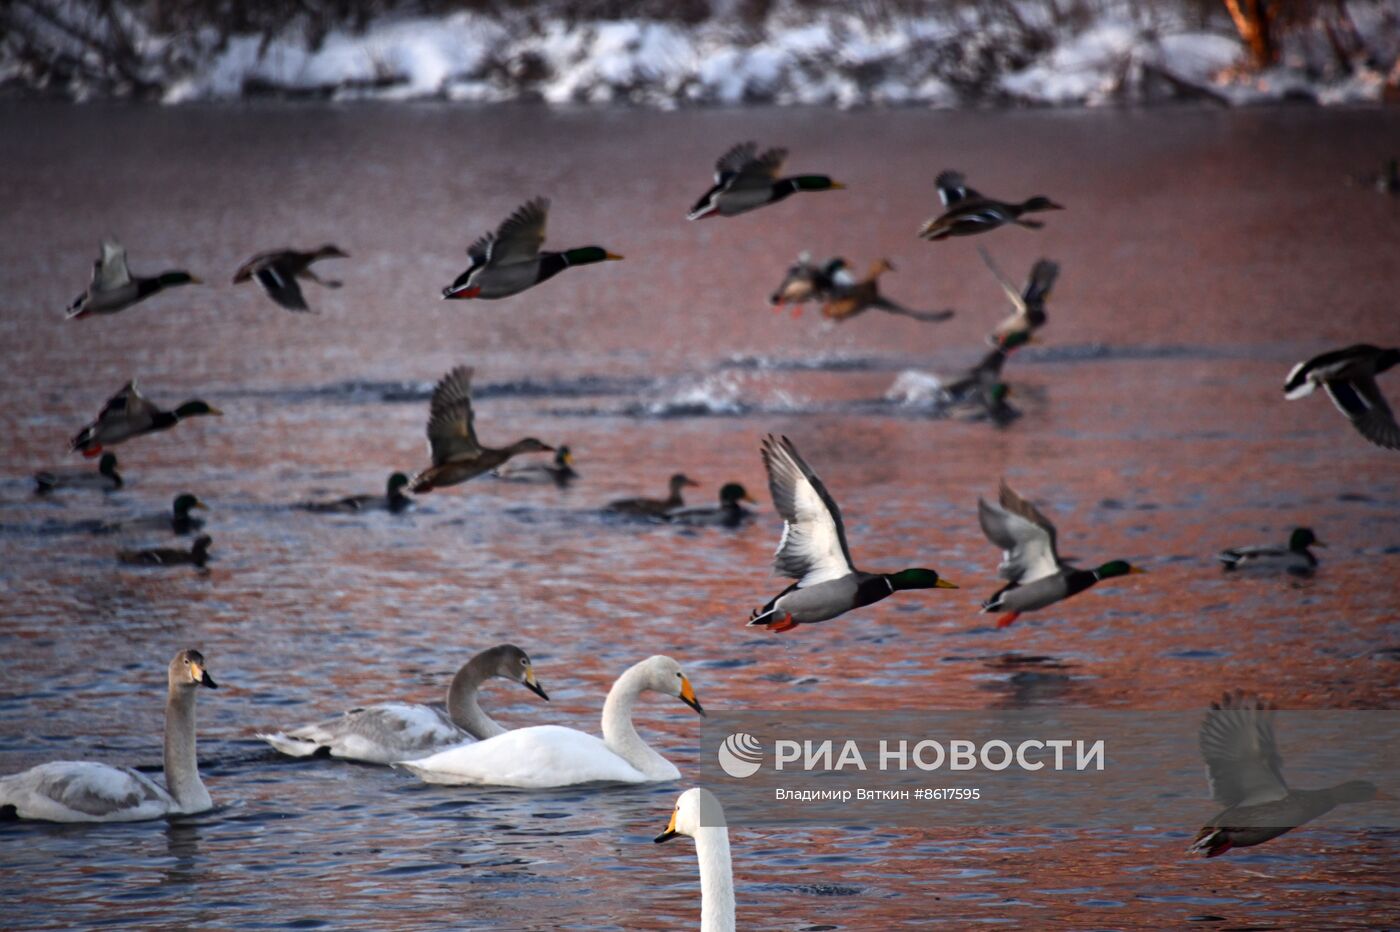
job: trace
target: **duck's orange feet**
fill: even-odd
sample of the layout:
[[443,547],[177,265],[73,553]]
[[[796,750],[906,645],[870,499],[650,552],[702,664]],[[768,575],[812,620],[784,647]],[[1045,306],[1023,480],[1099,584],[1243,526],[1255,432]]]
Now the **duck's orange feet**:
[[780,633],[790,630],[798,626],[798,622],[794,621],[791,613],[787,613],[780,621],[769,626],[773,632]]
[[792,306],[792,315],[793,319],[799,319],[802,314],[802,307],[800,303],[794,303]]
[[103,448],[99,445],[94,445],[81,451],[84,458],[95,458],[103,453]]
[[1008,627],[1015,622],[1021,613],[1019,612],[1012,612],[999,616],[997,623],[997,628],[1000,629]]

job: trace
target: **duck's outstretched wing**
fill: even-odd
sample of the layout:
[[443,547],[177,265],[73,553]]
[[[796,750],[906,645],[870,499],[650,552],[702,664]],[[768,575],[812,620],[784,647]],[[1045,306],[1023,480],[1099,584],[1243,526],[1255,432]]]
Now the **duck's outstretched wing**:
[[549,205],[548,198],[537,197],[522,205],[499,225],[488,248],[489,261],[497,266],[531,261],[537,258],[544,241]]
[[457,366],[441,378],[435,387],[431,402],[427,433],[433,465],[441,465],[459,458],[475,456],[482,451],[474,430],[474,419],[470,395],[473,370],[466,366]]
[[1281,760],[1277,751],[1272,722],[1273,707],[1259,698],[1236,691],[1225,695],[1220,701],[1214,702],[1202,722],[1199,733],[1199,747],[1204,760],[1213,797],[1224,806],[1254,805],[1283,798],[1289,791],[1281,771]]
[[998,569],[1002,577],[1013,583],[1024,584],[1053,575],[1063,568],[1057,552],[1055,526],[1032,505],[1020,497],[1003,481],[1000,489],[999,504],[993,505],[979,499],[979,522],[988,539],[1004,550],[1004,558]]
[[962,201],[982,197],[979,193],[966,185],[965,179],[961,172],[950,170],[945,170],[936,177],[935,184],[941,201],[945,208],[951,207]]
[[108,239],[101,244],[101,257],[94,265],[92,284],[95,291],[109,291],[121,288],[129,284],[131,280],[125,248],[117,241]]
[[1400,450],[1400,427],[1397,423],[1394,414],[1380,390],[1374,378],[1367,376],[1360,376],[1347,379],[1328,380],[1325,384],[1326,391],[1338,409],[1349,418],[1356,430],[1368,441],[1386,449]]
[[822,582],[845,577],[854,571],[847,545],[839,508],[818,477],[805,462],[788,438],[769,435],[762,443],[762,458],[767,471],[774,509],[784,518],[784,530],[773,560],[776,572],[797,580],[797,587],[806,587]]

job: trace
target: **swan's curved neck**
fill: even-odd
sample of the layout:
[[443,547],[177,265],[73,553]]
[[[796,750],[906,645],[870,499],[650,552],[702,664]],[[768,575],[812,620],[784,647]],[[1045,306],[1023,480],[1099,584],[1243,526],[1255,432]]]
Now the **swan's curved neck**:
[[735,901],[731,859],[727,828],[720,826],[698,828],[694,836],[701,880],[701,932],[735,932]]
[[212,808],[212,801],[198,773],[196,742],[196,692],[198,688],[172,684],[169,689],[167,702],[164,743],[164,768],[166,787],[181,812],[197,812]]
[[602,713],[602,730],[604,740],[608,747],[634,767],[652,779],[671,779],[677,775],[674,766],[649,746],[637,733],[631,719],[637,696],[648,687],[646,671],[635,666],[620,676],[608,693]]
[[460,668],[453,678],[447,694],[447,707],[449,716],[454,723],[481,741],[508,731],[482,710],[477,701],[478,691],[482,683],[492,675],[495,657],[486,658],[482,655],[477,655]]

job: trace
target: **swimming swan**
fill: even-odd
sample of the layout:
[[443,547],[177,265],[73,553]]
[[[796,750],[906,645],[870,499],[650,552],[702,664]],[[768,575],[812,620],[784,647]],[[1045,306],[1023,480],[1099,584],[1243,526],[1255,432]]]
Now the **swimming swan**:
[[291,731],[256,735],[278,751],[294,757],[321,755],[379,764],[424,757],[442,749],[506,733],[506,729],[484,712],[477,703],[478,688],[493,675],[517,681],[547,701],[548,696],[536,680],[530,659],[521,648],[505,643],[478,653],[457,671],[448,689],[445,709],[421,704],[386,703],[350,710],[343,715]]
[[62,822],[110,822],[154,819],[168,815],[197,813],[211,809],[214,805],[198,773],[195,732],[196,687],[218,688],[204,668],[204,659],[198,651],[187,648],[176,655],[169,665],[164,745],[165,788],[135,770],[94,762],[59,761],[42,764],[23,772],[0,779],[0,814],[8,810],[20,818]]
[[517,729],[481,742],[446,750],[420,760],[395,762],[394,766],[411,771],[428,783],[467,784],[539,788],[555,787],[599,781],[634,783],[670,781],[680,778],[677,768],[645,743],[632,725],[632,710],[638,695],[647,690],[676,696],[703,716],[704,712],[679,664],[670,657],[658,655],[636,664],[621,675],[608,693],[602,716],[603,739],[561,726],[539,726]]
[[657,843],[665,842],[679,834],[691,836],[695,843],[701,881],[701,932],[735,932],[735,901],[730,850],[726,823],[722,806],[710,791],[697,787],[684,792],[678,799],[667,829],[653,840]]

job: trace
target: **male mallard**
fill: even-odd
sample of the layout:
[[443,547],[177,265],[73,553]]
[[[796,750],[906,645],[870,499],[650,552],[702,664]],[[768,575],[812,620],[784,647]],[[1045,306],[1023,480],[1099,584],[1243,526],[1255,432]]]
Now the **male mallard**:
[[156,548],[118,551],[117,557],[120,562],[132,565],[159,566],[192,565],[203,568],[208,560],[212,538],[207,535],[201,535],[195,539],[189,550],[173,548]]
[[787,437],[767,436],[761,447],[774,507],[784,519],[784,531],[774,558],[775,572],[797,580],[762,607],[753,611],[748,626],[765,626],[778,633],[800,625],[826,621],[858,608],[878,602],[898,591],[935,588],[958,588],[930,569],[912,568],[890,574],[868,573],[855,568],[850,557],[839,507]]
[[121,488],[124,482],[123,478],[117,471],[117,458],[114,453],[109,452],[102,454],[96,471],[42,471],[35,474],[35,494],[46,494],[56,489],[71,488],[77,489],[92,488],[108,491],[113,491]]
[[85,457],[96,457],[108,446],[114,446],[134,437],[171,428],[183,419],[196,416],[222,416],[221,411],[198,399],[186,401],[172,411],[162,410],[144,397],[133,379],[108,400],[95,419],[78,433],[71,442],[69,451],[81,451]]
[[494,473],[497,478],[511,482],[534,483],[553,483],[562,487],[580,476],[573,468],[573,455],[568,445],[561,445],[556,449],[553,459],[548,462],[523,464],[512,462],[497,468]]
[[953,310],[930,312],[911,310],[885,298],[879,292],[878,277],[886,271],[894,271],[894,266],[886,259],[880,259],[873,262],[865,278],[857,281],[844,269],[844,260],[839,260],[841,265],[834,269],[831,277],[833,284],[829,297],[822,309],[823,316],[830,320],[843,321],[872,308],[926,322],[938,322],[946,320],[955,315]]
[[542,252],[549,205],[546,198],[535,198],[520,207],[498,226],[496,232],[485,234],[467,249],[471,264],[442,292],[443,299],[502,298],[517,294],[552,277],[570,267],[624,258],[598,246],[588,246],[560,252]]
[[1366,344],[1357,344],[1341,349],[1327,352],[1298,364],[1290,372],[1284,385],[1285,397],[1291,400],[1310,394],[1321,384],[1338,409],[1349,418],[1358,432],[1370,442],[1387,449],[1400,450],[1400,428],[1391,409],[1376,384],[1376,376],[1400,363],[1400,348],[1384,349]]
[[826,301],[834,287],[832,275],[845,264],[845,260],[838,257],[819,265],[813,263],[810,252],[805,251],[800,254],[796,263],[788,268],[782,281],[770,296],[770,303],[776,311],[781,311],[784,306],[791,306],[794,318],[801,315],[800,305],[813,300]]
[[1312,529],[1303,527],[1293,530],[1286,547],[1255,545],[1223,550],[1217,555],[1225,571],[1241,569],[1257,569],[1271,571],[1281,571],[1298,576],[1310,576],[1315,570],[1318,560],[1309,550],[1309,546],[1326,547],[1323,543],[1317,540]]
[[181,493],[174,498],[170,512],[159,513],[122,521],[104,523],[93,528],[94,533],[104,533],[123,532],[135,530],[169,530],[177,535],[185,535],[203,527],[205,521],[190,514],[193,509],[207,510],[208,506],[192,493]]
[[432,395],[427,432],[432,465],[409,479],[409,491],[421,494],[443,487],[459,484],[491,470],[521,453],[545,451],[553,452],[553,448],[532,437],[522,439],[505,448],[491,448],[482,446],[475,435],[470,383],[473,371],[470,367],[457,366],[439,380]]
[[1376,785],[1359,779],[1316,790],[1290,790],[1283,777],[1273,726],[1274,707],[1257,697],[1234,691],[1212,704],[1199,729],[1199,747],[1206,764],[1212,796],[1226,808],[1200,830],[1187,852],[1215,857],[1233,848],[1259,845],[1322,815],[1339,805],[1366,802],[1378,797]]
[[257,254],[246,262],[235,272],[232,282],[238,284],[254,278],[272,300],[285,309],[298,312],[310,312],[296,278],[304,278],[328,288],[340,288],[342,283],[334,280],[322,280],[309,268],[312,263],[323,259],[348,258],[348,254],[333,244],[326,244],[313,251],[306,252],[289,249],[272,250]]
[[945,210],[942,214],[925,222],[919,231],[919,236],[934,241],[954,236],[967,236],[989,231],[1008,223],[1012,223],[1030,229],[1039,229],[1044,225],[1040,221],[1020,219],[1024,213],[1063,209],[1060,205],[1043,196],[1036,196],[1018,204],[993,200],[966,186],[963,175],[954,171],[945,171],[936,178],[936,185]]
[[1036,262],[1023,289],[1019,290],[1002,272],[986,250],[980,247],[979,252],[984,262],[1002,287],[1015,308],[1012,314],[1003,320],[988,337],[988,342],[997,347],[1014,336],[1025,337],[1020,342],[1028,342],[1032,333],[1044,325],[1047,319],[1045,304],[1058,276],[1059,268],[1058,263],[1042,258]]
[[396,514],[412,506],[414,501],[402,492],[409,483],[409,479],[403,472],[394,472],[388,477],[384,494],[363,494],[345,497],[331,501],[302,503],[299,507],[305,510],[317,513],[356,513],[379,510],[385,510]]
[[756,504],[741,484],[732,482],[724,484],[719,491],[719,506],[683,506],[666,511],[663,516],[670,522],[687,525],[712,525],[728,527],[736,527],[754,516],[754,512],[743,507],[743,503]]
[[715,183],[696,203],[687,216],[688,221],[711,216],[733,216],[781,200],[798,191],[817,191],[842,189],[846,186],[825,175],[801,175],[778,179],[778,175],[788,151],[780,148],[769,149],[758,156],[756,142],[746,142],[734,146],[717,161]]
[[1019,332],[1009,335],[1005,343],[992,349],[971,369],[948,381],[944,388],[954,403],[969,403],[979,406],[997,426],[1004,427],[1020,416],[1020,412],[1006,401],[1011,392],[1009,387],[1001,378],[1001,372],[1007,358],[1013,350],[1030,340],[1027,332]]
[[91,280],[86,290],[71,303],[67,310],[67,319],[75,319],[97,314],[110,314],[119,312],[158,292],[178,285],[202,283],[199,279],[182,270],[167,271],[153,277],[133,277],[129,271],[125,248],[115,240],[106,240],[101,245],[101,256],[94,262]]
[[681,472],[671,475],[668,483],[669,493],[666,499],[657,499],[640,497],[615,500],[605,506],[605,510],[610,512],[635,516],[656,517],[664,517],[667,512],[682,507],[684,503],[681,492],[683,487],[698,487],[699,483],[691,479]]
[[987,538],[1006,552],[997,571],[1009,583],[982,604],[981,612],[1005,612],[996,624],[998,628],[1008,627],[1023,612],[1041,609],[1082,592],[1102,580],[1145,571],[1123,560],[1111,561],[1091,570],[1078,569],[1063,562],[1057,553],[1057,535],[1055,527],[1035,506],[1021,498],[1003,479],[1000,489],[1000,506],[979,499],[979,521]]

